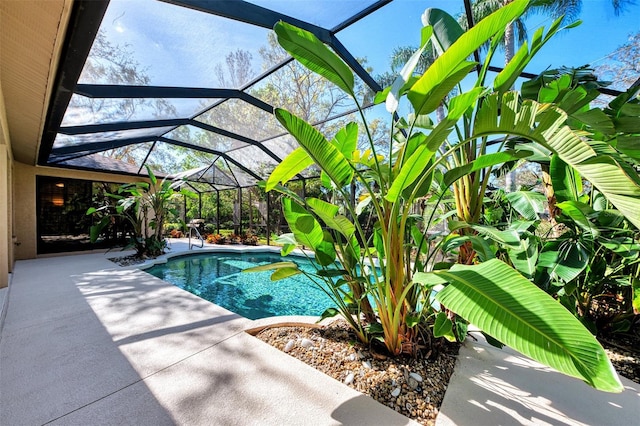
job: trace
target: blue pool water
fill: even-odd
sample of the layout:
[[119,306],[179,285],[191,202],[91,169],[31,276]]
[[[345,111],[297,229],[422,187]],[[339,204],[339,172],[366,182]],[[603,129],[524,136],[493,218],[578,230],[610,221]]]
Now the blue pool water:
[[194,255],[169,259],[167,263],[150,267],[146,272],[249,319],[255,319],[273,316],[294,315],[321,315],[325,309],[333,305],[328,296],[319,289],[305,276],[301,274],[274,282],[270,281],[271,271],[243,273],[242,270],[255,266],[284,261],[293,261],[299,265],[300,269],[311,272],[316,270],[306,258],[291,256],[283,258],[278,253],[226,253],[220,252]]

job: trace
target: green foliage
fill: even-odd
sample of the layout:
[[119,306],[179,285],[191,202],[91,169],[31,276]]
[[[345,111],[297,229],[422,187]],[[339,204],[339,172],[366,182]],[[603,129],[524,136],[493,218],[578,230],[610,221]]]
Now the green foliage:
[[594,201],[602,196],[597,193],[589,199],[597,210],[588,205],[576,202],[564,202],[557,205],[563,210],[558,219],[566,229],[562,235],[548,242],[543,246],[538,264],[538,282],[551,293],[557,296],[578,317],[584,322],[591,325],[595,332],[602,334],[628,330],[637,315],[637,310],[634,306],[634,283],[640,271],[640,244],[637,230],[616,210],[600,208]]
[[[543,152],[550,153],[587,180],[633,224],[640,224],[640,178],[611,144],[604,143],[595,131],[585,136],[585,126],[578,132],[567,125],[587,102],[588,92],[572,92],[561,82],[545,96],[559,98],[542,103],[505,89],[559,28],[557,20],[546,34],[538,30],[530,46],[491,84],[485,84],[487,66],[507,23],[521,16],[528,4],[526,0],[516,0],[484,19],[468,32],[446,27],[457,24],[442,11],[425,13],[431,29],[422,30],[441,50],[435,62],[419,78],[410,78],[413,64],[401,70],[397,85],[385,91],[390,114],[406,96],[416,113],[393,123],[388,152],[381,156],[371,136],[366,150],[348,144],[353,125],[332,141],[301,119],[283,110],[276,110],[277,119],[296,139],[301,147],[273,171],[266,190],[283,193],[283,211],[292,234],[283,239],[283,255],[299,244],[314,252],[318,272],[309,277],[332,298],[337,306],[326,315],[341,314],[364,342],[382,340],[390,354],[416,353],[424,328],[432,326],[434,335],[464,339],[468,319],[490,336],[548,365],[608,392],[623,389],[601,346],[573,315],[533,283],[543,273],[563,279],[582,272],[586,248],[566,249],[562,241],[541,248],[534,232],[542,207],[542,195],[530,192],[504,198],[507,209],[494,202],[494,214],[484,215],[485,195],[492,172],[506,164]],[[278,22],[275,29],[283,44],[303,65],[325,77],[353,96],[348,68],[339,65],[340,59],[310,34]],[[282,186],[311,163],[323,171],[323,183],[331,197],[330,204],[302,198]],[[477,64],[467,61],[472,52],[487,41],[490,49],[473,88],[465,92],[460,83]],[[568,198],[563,205],[572,221],[581,213],[579,232],[593,239],[596,234],[585,221],[591,220],[591,212]],[[446,237],[437,240],[428,233],[434,225],[447,221]],[[436,125],[424,116],[442,105],[447,113]],[[298,272],[290,267],[277,266],[274,279]],[[371,219],[373,231],[367,233],[360,222],[365,213]],[[456,258],[436,263],[435,254],[443,252]],[[437,308],[431,300],[435,296],[444,308]],[[351,191],[359,191],[357,208]],[[447,100],[454,87],[460,94]],[[625,123],[619,122],[618,131],[624,133]],[[422,206],[418,214],[415,209],[418,200]]]
[[559,300],[596,334],[605,334],[628,330],[634,323],[638,323],[638,310],[632,305],[635,296],[633,284],[638,276],[638,236],[636,215],[632,211],[638,210],[637,201],[623,199],[617,194],[605,196],[597,189],[618,187],[621,196],[632,195],[637,192],[637,186],[625,184],[626,178],[619,175],[622,170],[634,182],[638,176],[629,166],[637,161],[625,152],[618,142],[632,140],[638,132],[619,124],[618,118],[623,115],[632,121],[637,120],[638,113],[633,95],[637,90],[624,93],[614,100],[605,109],[593,108],[588,104],[598,92],[594,89],[602,86],[589,68],[549,70],[527,85],[528,96],[560,104],[568,113],[567,125],[581,132],[592,145],[600,160],[590,160],[589,163],[609,162],[617,165],[620,170],[612,172],[603,167],[599,170],[602,179],[612,179],[604,186],[592,178],[586,184],[579,168],[565,162],[557,155],[551,155],[549,171],[553,192],[549,203],[557,208],[550,212],[562,228],[561,232],[554,232],[538,244],[537,270],[535,276],[536,283]]
[[[144,182],[138,182],[121,185],[117,190],[117,194],[107,194],[117,201],[116,205],[106,204],[97,208],[93,207],[87,210],[87,215],[96,215],[100,218],[97,223],[90,228],[90,241],[95,242],[104,228],[110,223],[113,217],[121,217],[132,225],[134,232],[129,245],[125,248],[134,247],[138,256],[157,256],[163,253],[166,243],[163,233],[165,220],[171,212],[170,201],[176,193],[170,181],[164,180],[159,182],[150,167],[146,166],[151,184]],[[193,197],[196,195],[184,189],[178,192],[183,195]]]

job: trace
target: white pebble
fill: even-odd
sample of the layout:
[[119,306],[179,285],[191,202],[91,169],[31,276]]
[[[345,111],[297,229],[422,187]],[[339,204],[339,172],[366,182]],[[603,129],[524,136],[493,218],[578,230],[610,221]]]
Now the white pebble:
[[289,340],[285,346],[284,348],[284,352],[288,352],[292,350],[295,344],[295,341],[293,340]]
[[423,378],[418,374],[413,372],[408,375],[418,382],[422,382],[423,380]]
[[351,384],[354,380],[354,375],[353,373],[349,373],[345,378],[344,380],[344,384],[348,384],[347,385]]
[[355,361],[357,357],[358,356],[354,353],[353,353],[349,355],[348,359],[351,361]]
[[397,387],[391,392],[391,396],[394,397],[394,398],[399,396],[401,392],[401,388],[400,387]]
[[308,349],[313,347],[314,345],[313,341],[309,339],[305,338],[303,338],[301,342],[301,346]]
[[362,365],[365,369],[372,369],[372,366],[370,362],[368,361],[364,361],[363,360]]

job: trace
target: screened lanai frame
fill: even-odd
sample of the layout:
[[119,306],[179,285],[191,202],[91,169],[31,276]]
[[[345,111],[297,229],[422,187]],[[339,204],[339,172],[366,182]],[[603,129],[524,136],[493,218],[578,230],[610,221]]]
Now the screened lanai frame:
[[[93,1],[79,1],[74,5],[65,52],[45,126],[38,160],[38,164],[142,176],[146,174],[144,164],[149,163],[159,146],[176,146],[192,150],[209,156],[210,165],[221,171],[235,183],[235,187],[249,187],[266,178],[265,173],[259,174],[248,163],[260,156],[265,164],[273,168],[295,147],[294,142],[272,116],[274,107],[246,91],[273,75],[293,60],[289,57],[238,88],[209,88],[79,83],[84,64],[110,1]],[[392,0],[347,2],[355,11],[329,30],[266,8],[256,2],[232,1],[170,0],[164,2],[271,30],[276,21],[283,20],[308,30],[333,47],[372,91],[380,90],[379,86],[335,36],[336,33],[383,6]],[[187,115],[169,118],[120,121],[98,120],[79,124],[68,123],[68,108],[74,96],[91,100],[130,99],[209,100],[206,106]],[[256,140],[239,130],[233,131],[217,126],[211,118],[221,106],[229,105],[240,102],[259,113],[263,123],[269,116],[277,130]],[[149,150],[140,163],[123,165],[119,162],[96,158],[100,153],[124,147]],[[205,138],[190,137],[194,134],[215,135],[216,140],[224,149],[208,146]],[[226,179],[222,182],[208,182],[214,190],[229,188],[230,182]],[[153,170],[159,175],[174,175],[183,170]],[[175,136],[177,129],[187,136],[186,140]],[[206,141],[200,144],[192,142],[193,139]],[[288,143],[282,143],[283,138],[289,138]],[[275,152],[277,147],[284,147],[280,152]],[[311,177],[300,175],[300,179]]]
[[[263,164],[272,168],[295,147],[295,142],[272,117],[274,106],[248,92],[275,75],[293,60],[289,57],[239,87],[189,87],[162,85],[95,84],[80,81],[84,66],[109,5],[109,0],[81,0],[74,3],[63,55],[46,121],[37,164],[139,176],[146,175],[145,164],[155,165],[154,172],[161,176],[176,175],[184,171],[176,165],[176,146],[189,151],[200,161],[198,168],[217,169],[220,180],[207,182],[213,190],[249,187],[267,178],[268,169],[258,171],[255,167],[256,157],[261,157]],[[356,0],[323,4],[335,6],[323,16],[328,28],[311,23],[313,7],[302,7],[299,2],[253,0],[249,2],[238,0],[161,0],[165,4],[180,7],[269,31],[278,20],[286,21],[311,32],[328,45],[351,67],[359,80],[373,92],[380,90],[379,86],[338,38],[337,34],[389,4],[393,0]],[[179,112],[168,117],[134,117],[129,120],[112,119],[98,110],[93,116],[80,109],[72,111],[68,108],[76,99],[84,99],[88,110],[94,110],[94,102],[104,106],[119,99],[139,99],[143,102],[170,100]],[[263,133],[244,131],[241,117],[232,117],[237,123],[230,125],[228,116],[224,127],[218,121],[225,121],[218,112],[224,109],[236,112],[238,106],[252,111],[250,115],[270,128]],[[100,154],[130,146],[134,161],[117,161]],[[464,8],[470,18],[470,0],[463,0]],[[299,175],[300,179],[315,177],[312,171]],[[603,89],[602,92],[615,96],[618,91]],[[197,175],[183,174],[188,179],[194,179]],[[277,8],[285,12],[273,11],[266,6]],[[346,114],[353,111],[340,111],[335,115]],[[493,71],[501,71],[500,67],[489,67]],[[535,75],[523,73],[526,78]],[[203,181],[200,175],[195,181]],[[332,116],[323,121],[336,118]]]

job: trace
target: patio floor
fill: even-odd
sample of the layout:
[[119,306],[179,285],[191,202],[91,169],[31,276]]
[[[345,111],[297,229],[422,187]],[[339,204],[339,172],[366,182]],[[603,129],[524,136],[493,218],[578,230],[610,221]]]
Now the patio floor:
[[[0,425],[63,424],[67,425],[146,424],[225,425],[327,425],[331,424],[366,425],[398,425],[413,424],[409,419],[243,332],[257,324],[138,270],[116,267],[106,258],[123,255],[115,252],[43,258],[16,262],[9,292],[3,290],[0,299],[8,296],[6,315],[0,336]],[[438,424],[635,424],[640,416],[640,386],[625,379],[626,392],[616,395],[595,392],[580,382],[554,373],[513,352],[494,350],[481,341],[469,340],[460,353],[460,361],[438,418]],[[186,251],[186,241],[172,241],[172,253]]]

